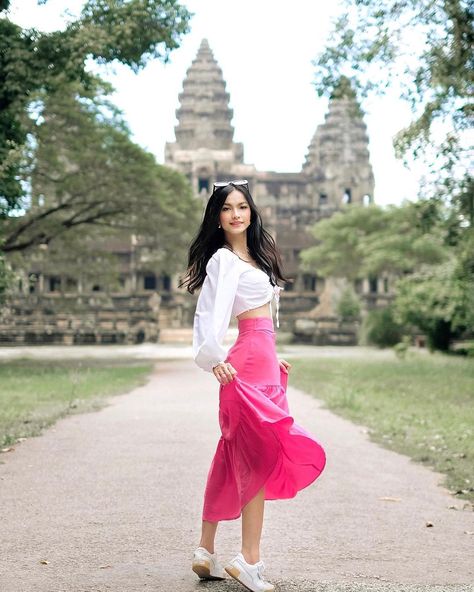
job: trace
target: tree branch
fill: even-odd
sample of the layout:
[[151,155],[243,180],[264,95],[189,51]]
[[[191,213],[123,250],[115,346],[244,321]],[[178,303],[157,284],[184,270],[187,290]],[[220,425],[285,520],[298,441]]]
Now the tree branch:
[[3,246],[4,251],[8,250],[8,246],[12,243],[16,241],[20,235],[24,233],[29,228],[55,213],[57,212],[71,207],[70,203],[63,203],[47,210],[36,216],[31,218],[27,221],[20,225],[6,240]]

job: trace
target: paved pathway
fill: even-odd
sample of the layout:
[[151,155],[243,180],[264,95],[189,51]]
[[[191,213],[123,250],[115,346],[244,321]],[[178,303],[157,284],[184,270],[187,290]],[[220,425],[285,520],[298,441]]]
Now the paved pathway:
[[[110,405],[98,412],[64,418],[42,436],[17,445],[15,451],[0,455],[0,586],[1,592],[77,592],[194,591],[237,592],[242,589],[235,581],[201,584],[190,570],[190,558],[199,538],[201,502],[206,473],[219,436],[216,412],[218,385],[213,376],[198,369],[189,359],[159,361],[149,383],[128,394],[110,399]],[[369,441],[364,429],[330,413],[314,399],[290,387],[289,404],[295,418],[317,436],[327,449],[328,463],[322,476],[293,500],[267,502],[262,550],[269,578],[277,583],[279,592],[474,591],[474,534],[474,512],[448,509],[449,505],[463,506],[438,484],[441,476]],[[217,545],[223,560],[238,551],[239,520],[220,524]]]

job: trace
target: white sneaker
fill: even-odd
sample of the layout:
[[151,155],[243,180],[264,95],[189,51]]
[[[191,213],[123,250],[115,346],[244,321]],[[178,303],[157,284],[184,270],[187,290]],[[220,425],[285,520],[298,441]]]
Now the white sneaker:
[[212,554],[206,549],[202,547],[198,547],[194,552],[192,567],[192,569],[201,579],[208,580],[218,580],[225,579],[225,573],[222,567],[218,562],[216,553]]
[[236,557],[229,562],[226,566],[225,571],[236,580],[252,592],[271,592],[275,590],[274,586],[270,583],[264,580],[263,576],[263,572],[265,568],[263,561],[260,561],[255,564],[250,564],[246,562],[241,552]]

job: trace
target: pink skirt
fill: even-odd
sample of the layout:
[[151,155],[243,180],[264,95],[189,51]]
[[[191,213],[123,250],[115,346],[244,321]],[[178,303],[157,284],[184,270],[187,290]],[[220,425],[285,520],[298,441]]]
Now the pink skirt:
[[326,460],[324,449],[309,432],[294,422],[290,414],[286,395],[288,375],[280,368],[276,352],[276,337],[271,317],[257,317],[238,321],[239,334],[236,341],[229,351],[226,360],[239,372],[229,384],[219,386],[219,420],[221,435],[208,475],[204,498],[203,519],[209,521],[231,520],[239,517],[244,506],[264,487],[265,500],[286,499],[294,497],[298,491],[310,485],[323,471]]

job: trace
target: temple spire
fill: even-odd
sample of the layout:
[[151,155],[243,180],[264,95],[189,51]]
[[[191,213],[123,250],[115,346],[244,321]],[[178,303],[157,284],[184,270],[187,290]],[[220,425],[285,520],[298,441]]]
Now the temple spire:
[[362,112],[352,89],[345,79],[335,89],[329,101],[329,108],[323,124],[319,125],[310,143],[302,171],[314,182],[318,183],[321,204],[337,207],[344,203],[367,203],[373,200],[374,180],[368,146],[368,138]]
[[203,38],[196,56],[187,72],[183,84],[183,91],[179,96],[180,106],[176,112],[178,124],[175,128],[176,142],[180,149],[195,149],[203,147],[214,149],[230,149],[232,145],[234,129],[231,125],[233,111],[229,106],[230,95],[226,91],[226,84],[223,78],[222,71],[214,57],[207,40]]

